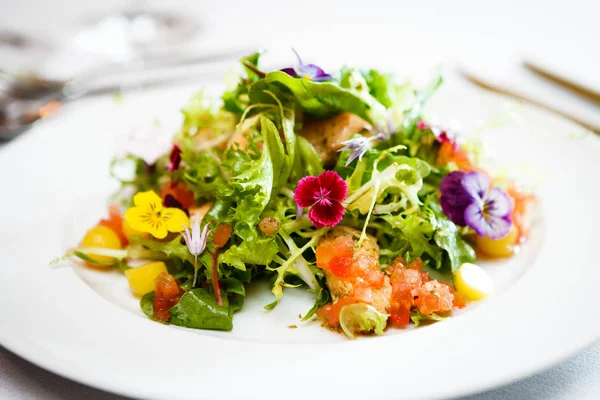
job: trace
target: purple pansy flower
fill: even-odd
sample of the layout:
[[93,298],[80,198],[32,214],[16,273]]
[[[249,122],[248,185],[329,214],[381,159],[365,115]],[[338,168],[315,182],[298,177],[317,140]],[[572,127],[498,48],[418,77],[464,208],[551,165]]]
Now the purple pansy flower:
[[280,70],[284,72],[293,77],[304,78],[313,81],[318,82],[332,79],[331,75],[325,73],[323,69],[318,66],[314,64],[304,64],[295,49],[292,49],[296,55],[298,59],[298,65],[295,67],[289,67]]
[[470,226],[479,236],[494,239],[501,239],[509,233],[512,223],[511,218],[513,203],[512,199],[505,191],[498,187],[490,188],[490,179],[484,174],[478,171],[466,172],[455,171],[445,176],[442,181],[440,187],[442,195],[440,201],[444,213],[456,224],[460,226]]

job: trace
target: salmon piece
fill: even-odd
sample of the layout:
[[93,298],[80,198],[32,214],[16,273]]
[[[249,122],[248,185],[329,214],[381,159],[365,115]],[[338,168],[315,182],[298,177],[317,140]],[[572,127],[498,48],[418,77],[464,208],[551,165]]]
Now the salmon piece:
[[356,115],[348,113],[345,113],[325,120],[313,121],[305,121],[302,129],[297,133],[306,138],[314,147],[326,167],[334,166],[337,160],[339,155],[338,151],[343,147],[343,142],[348,140],[354,134],[359,133],[365,130],[369,127],[368,123]]

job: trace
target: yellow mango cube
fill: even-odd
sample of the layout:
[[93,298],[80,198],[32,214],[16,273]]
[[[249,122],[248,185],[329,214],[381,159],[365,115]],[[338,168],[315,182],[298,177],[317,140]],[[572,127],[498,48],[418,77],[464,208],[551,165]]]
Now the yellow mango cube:
[[163,272],[167,272],[167,268],[164,262],[159,261],[157,262],[153,262],[129,269],[125,271],[125,275],[128,280],[131,290],[135,296],[140,297],[154,290],[155,288],[155,279]]

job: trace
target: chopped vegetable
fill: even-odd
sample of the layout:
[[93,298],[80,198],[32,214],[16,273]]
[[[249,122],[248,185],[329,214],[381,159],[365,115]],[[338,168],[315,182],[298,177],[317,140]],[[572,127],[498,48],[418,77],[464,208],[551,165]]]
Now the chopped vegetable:
[[125,271],[125,275],[128,281],[133,294],[137,297],[141,297],[155,289],[155,282],[157,277],[162,273],[167,273],[167,268],[164,262],[157,261],[145,264],[138,267],[132,268]]
[[[82,247],[110,249],[121,249],[122,247],[120,237],[110,228],[104,225],[97,225],[89,230],[85,235],[80,245]],[[90,265],[94,265],[98,266],[102,263],[111,263],[115,258],[107,256],[92,253],[88,255],[95,260],[99,261],[101,263],[87,262]]]

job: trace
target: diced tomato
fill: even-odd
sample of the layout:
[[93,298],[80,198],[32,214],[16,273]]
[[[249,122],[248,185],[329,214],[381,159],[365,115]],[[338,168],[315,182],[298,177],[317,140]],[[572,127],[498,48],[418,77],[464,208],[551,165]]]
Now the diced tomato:
[[351,276],[352,257],[344,256],[338,257],[340,256],[334,256],[329,263],[328,268],[336,277],[343,278],[347,278]]
[[418,258],[414,260],[409,264],[408,268],[416,270],[420,272],[424,271],[423,270],[423,263],[421,259],[419,258]]
[[467,300],[465,296],[455,291],[453,293],[454,296],[453,301],[453,306],[460,309],[465,307],[467,303]]
[[112,230],[116,233],[119,238],[121,242],[122,246],[126,246],[129,242],[123,232],[122,226],[123,218],[121,214],[120,210],[118,206],[113,204],[114,205],[109,206],[109,219],[101,219],[98,224],[106,227]]
[[437,162],[440,164],[445,165],[452,162],[462,171],[469,171],[473,170],[473,166],[469,159],[467,154],[458,144],[450,142],[441,143],[440,148],[438,154]]
[[154,317],[160,321],[167,322],[170,318],[169,309],[178,303],[184,292],[179,286],[178,282],[170,274],[163,272],[156,278],[155,285],[155,295],[153,305]]
[[188,209],[194,206],[194,192],[188,189],[184,183],[180,182],[176,183],[170,183],[163,186],[160,192],[161,199],[164,199],[169,194],[173,196],[184,208]]
[[345,306],[351,304],[359,303],[364,302],[356,298],[347,296],[340,298],[336,303],[326,305],[317,311],[317,315],[321,318],[325,320],[330,326],[334,327],[338,326],[339,322],[339,316],[341,309]]
[[397,281],[392,282],[392,296],[390,300],[390,307],[389,312],[391,321],[395,324],[401,326],[407,325],[410,320],[410,310],[412,306],[414,297],[413,297],[410,286]]
[[[331,269],[330,265],[335,258],[350,258],[351,260],[354,253],[354,244],[351,238],[346,236],[339,236],[334,241],[318,246],[316,252],[317,266],[322,269],[327,270]],[[335,264],[340,263],[336,259]]]
[[517,228],[520,242],[527,237],[531,228],[531,215],[537,198],[531,194],[523,193],[514,183],[510,183],[507,187],[507,191],[514,201],[514,206],[511,218],[514,225]]
[[363,279],[368,286],[374,288],[379,288],[383,286],[385,282],[385,275],[381,269],[378,260],[365,254],[360,253],[354,261],[353,275]]
[[432,280],[423,284],[414,303],[422,314],[428,315],[432,313],[449,311],[452,309],[454,297],[449,286],[436,280]]

